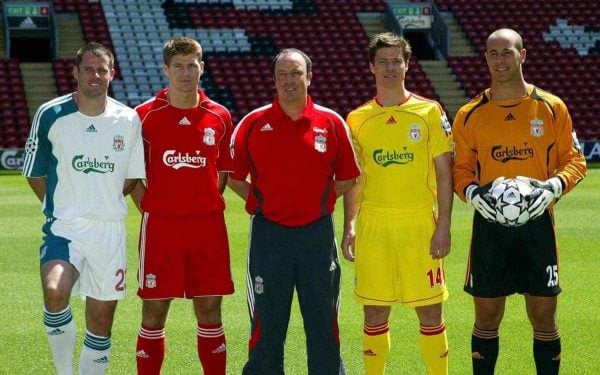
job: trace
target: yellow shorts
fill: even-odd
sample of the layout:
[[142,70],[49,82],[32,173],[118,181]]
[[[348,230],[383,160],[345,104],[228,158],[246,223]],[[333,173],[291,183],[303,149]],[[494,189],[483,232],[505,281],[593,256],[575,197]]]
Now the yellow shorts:
[[355,299],[364,305],[388,306],[400,303],[408,307],[424,306],[444,302],[448,297],[442,260],[434,260],[429,253],[431,239],[435,226],[435,219],[432,212],[403,212],[377,211],[370,209],[366,212],[362,209],[357,217],[355,247],[355,272],[356,276]]

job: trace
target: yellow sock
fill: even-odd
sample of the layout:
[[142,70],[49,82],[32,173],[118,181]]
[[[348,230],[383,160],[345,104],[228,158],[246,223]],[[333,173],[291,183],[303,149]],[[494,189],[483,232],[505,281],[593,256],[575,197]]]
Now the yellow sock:
[[427,371],[429,375],[448,375],[448,342],[444,321],[438,327],[430,327],[420,326],[420,347]]
[[366,375],[381,375],[385,374],[385,366],[390,350],[390,335],[388,322],[376,326],[364,325],[363,344],[363,353]]

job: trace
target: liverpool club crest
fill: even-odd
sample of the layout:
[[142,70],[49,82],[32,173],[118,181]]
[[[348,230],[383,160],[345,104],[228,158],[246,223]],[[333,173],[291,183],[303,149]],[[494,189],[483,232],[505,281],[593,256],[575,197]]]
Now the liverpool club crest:
[[535,137],[540,137],[544,135],[544,124],[542,120],[536,118],[536,119],[531,120],[530,125],[531,125],[530,130],[530,134]]
[[122,151],[125,149],[124,138],[122,135],[115,135],[113,139],[113,150],[116,151]]

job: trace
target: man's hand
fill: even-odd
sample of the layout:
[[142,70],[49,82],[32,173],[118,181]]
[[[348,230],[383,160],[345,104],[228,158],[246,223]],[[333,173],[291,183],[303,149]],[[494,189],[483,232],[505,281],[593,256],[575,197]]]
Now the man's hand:
[[517,176],[517,179],[527,183],[534,188],[533,192],[528,196],[529,204],[528,208],[530,219],[534,219],[542,215],[554,200],[555,198],[559,198],[562,194],[563,187],[561,180],[557,177],[553,177],[545,181],[541,181],[534,178],[523,176]]
[[547,180],[543,181],[538,180],[534,178],[523,176],[517,176],[516,179],[527,183],[531,186],[535,188],[545,189],[551,192],[554,196],[554,198],[558,198],[562,195],[563,187],[562,182],[559,177],[553,177]]
[[355,240],[355,236],[354,227],[344,230],[342,241],[342,252],[345,259],[354,263],[355,259],[354,250]]
[[494,181],[483,186],[477,186],[476,184],[472,184],[467,187],[465,193],[467,203],[471,204],[487,221],[496,222],[496,213],[495,206],[496,202],[490,193],[493,188],[505,178],[503,176],[495,179]]

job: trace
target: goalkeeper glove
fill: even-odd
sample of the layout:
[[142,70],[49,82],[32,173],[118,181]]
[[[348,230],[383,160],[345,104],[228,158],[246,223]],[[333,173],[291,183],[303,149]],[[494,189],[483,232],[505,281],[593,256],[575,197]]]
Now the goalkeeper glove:
[[542,215],[555,198],[559,198],[561,196],[563,188],[561,180],[557,177],[553,177],[545,181],[541,181],[533,178],[522,176],[517,176],[517,179],[527,183],[535,189],[529,196],[529,206],[528,208],[530,219],[534,219]]
[[487,221],[496,222],[496,208],[495,210],[496,199],[491,196],[490,192],[496,185],[504,179],[504,177],[499,177],[492,182],[480,187],[475,184],[471,184],[466,188],[465,193],[467,203],[471,204]]

